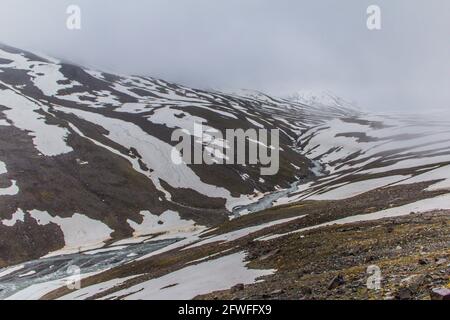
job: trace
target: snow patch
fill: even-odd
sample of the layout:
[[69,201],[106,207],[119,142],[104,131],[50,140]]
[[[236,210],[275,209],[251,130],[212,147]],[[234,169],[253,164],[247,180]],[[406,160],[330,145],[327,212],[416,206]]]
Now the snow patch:
[[12,227],[19,221],[24,222],[25,214],[21,209],[18,209],[13,215],[11,219],[7,220],[8,219],[5,219],[1,221],[3,225],[10,227]]
[[124,300],[165,300],[169,299],[188,300],[195,298],[196,296],[230,288],[238,283],[249,284],[255,283],[258,278],[273,274],[276,270],[248,270],[244,261],[246,256],[244,252],[240,252],[234,254],[188,267],[182,269],[163,276],[114,293],[104,298],[112,299],[127,295]]
[[140,225],[131,220],[127,220],[128,224],[133,228],[135,232],[133,234],[134,237],[139,237],[151,234],[156,234],[160,233],[177,235],[179,233],[188,231],[193,229],[195,225],[195,222],[191,220],[182,220],[178,213],[174,211],[168,210],[159,216],[151,214],[149,211],[143,211],[140,213],[143,217],[143,221]]
[[41,225],[47,225],[51,223],[57,224],[61,229],[64,235],[65,243],[65,247],[46,256],[55,256],[63,254],[76,253],[84,250],[97,248],[103,246],[105,241],[110,239],[110,234],[114,231],[103,223],[99,221],[91,219],[81,214],[76,213],[70,218],[53,217],[46,212],[35,210],[31,210],[30,215]]
[[233,231],[223,234],[211,237],[187,247],[186,249],[197,247],[211,243],[218,242],[231,242],[259,231],[273,226],[285,223],[305,217],[305,215],[299,216],[285,219],[277,220],[271,222],[258,225]]
[[10,187],[6,188],[0,188],[0,196],[10,196],[17,195],[19,192],[19,188],[18,188],[15,180],[13,180],[11,181],[12,185]]
[[139,277],[139,274],[134,276],[130,276],[128,277],[115,279],[104,282],[86,287],[75,291],[60,298],[57,300],[84,300],[108,290],[112,289],[117,286],[119,286],[128,281],[134,278]]
[[372,190],[392,184],[402,180],[408,179],[410,177],[408,176],[395,175],[397,176],[391,176],[379,178],[370,179],[354,182],[348,183],[335,189],[320,194],[316,194],[312,196],[307,197],[307,199],[312,200],[340,200],[349,198],[354,197]]
[[412,213],[421,213],[436,210],[443,210],[450,209],[450,193],[437,197],[421,200],[413,203],[376,212],[372,213],[352,216],[313,226],[300,229],[295,231],[282,234],[277,234],[259,239],[257,240],[266,241],[315,229],[328,226],[337,225],[341,225],[359,222],[373,221],[385,218],[390,218],[408,215]]
[[[14,126],[23,130],[30,131],[30,134],[33,138],[33,142],[36,147],[43,155],[50,156],[55,156],[73,151],[73,149],[66,144],[66,138],[69,133],[68,130],[55,125],[51,125],[47,124],[44,116],[36,112],[39,111],[46,111],[47,107],[39,105],[22,96],[11,89],[12,90],[0,90],[0,105],[5,105],[8,109],[3,111],[4,115],[13,122]],[[4,84],[1,80],[0,83]]]

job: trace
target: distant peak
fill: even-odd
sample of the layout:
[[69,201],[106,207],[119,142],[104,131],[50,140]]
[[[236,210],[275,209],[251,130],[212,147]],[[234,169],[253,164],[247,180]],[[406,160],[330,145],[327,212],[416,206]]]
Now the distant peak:
[[356,103],[343,98],[330,91],[326,90],[301,90],[289,95],[285,99],[290,101],[303,104],[314,107],[333,107],[351,109],[356,110],[360,110]]

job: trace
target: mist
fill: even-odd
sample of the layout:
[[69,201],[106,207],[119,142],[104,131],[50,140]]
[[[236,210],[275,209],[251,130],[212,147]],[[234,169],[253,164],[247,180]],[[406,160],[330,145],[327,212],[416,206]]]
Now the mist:
[[[151,76],[195,87],[231,91],[243,88],[260,90],[278,96],[285,96],[303,90],[327,90],[354,102],[361,108],[379,112],[425,113],[434,110],[450,110],[450,92],[450,43],[449,39],[450,21],[450,2],[446,0],[345,0],[292,1],[256,0],[156,0],[134,1],[82,0],[0,0],[0,42],[13,46],[52,56],[88,67],[110,72]],[[66,27],[67,7],[73,3],[81,8],[82,30],[70,30]],[[368,30],[366,8],[374,3],[381,8],[381,30]]]

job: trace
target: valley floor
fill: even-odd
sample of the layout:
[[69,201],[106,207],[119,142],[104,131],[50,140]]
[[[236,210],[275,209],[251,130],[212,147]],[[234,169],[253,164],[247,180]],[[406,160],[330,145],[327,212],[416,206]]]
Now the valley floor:
[[[132,262],[83,280],[81,292],[72,292],[64,287],[45,295],[43,299],[68,298],[98,299],[160,299],[164,298],[181,299],[417,299],[430,299],[432,289],[450,287],[450,210],[439,210],[424,212],[412,212],[410,203],[422,203],[428,199],[448,199],[445,191],[422,191],[431,183],[418,183],[409,185],[377,189],[350,199],[334,201],[307,201],[274,208],[232,220],[201,236],[196,242],[176,245],[172,250],[165,250],[148,258]],[[368,267],[379,269],[381,278],[380,289],[368,289],[367,282],[374,273],[368,273]]]
[[[249,247],[250,268],[274,268],[278,270],[275,274],[266,278],[264,282],[246,286],[238,285],[229,290],[203,295],[199,299],[420,299],[430,299],[431,289],[443,287],[450,288],[450,211],[437,211],[369,222],[363,222],[346,225],[326,227],[309,231],[304,234],[294,234],[276,242],[257,242]],[[367,288],[367,282],[374,273],[367,268],[374,265],[380,269],[381,285],[379,290]]]
[[[195,89],[149,77],[121,76],[95,71],[0,44],[0,299],[215,299],[430,299],[430,289],[449,287],[450,212],[450,125],[445,117],[413,115],[375,115],[356,110],[341,99],[328,95],[328,99],[277,98],[256,91],[239,94]],[[211,164],[178,161],[186,154],[173,145],[180,131],[203,155],[209,154]],[[279,168],[276,174],[262,176],[262,151],[269,151]],[[367,289],[368,267],[380,273],[380,290]],[[260,162],[247,161],[245,165],[232,164],[236,158],[250,158],[257,149]],[[243,139],[224,139],[228,130],[248,132]],[[269,141],[260,134],[278,129],[277,139]],[[81,287],[66,284],[81,279]],[[206,131],[197,132],[195,124],[201,124]],[[239,145],[250,150],[241,153]]]

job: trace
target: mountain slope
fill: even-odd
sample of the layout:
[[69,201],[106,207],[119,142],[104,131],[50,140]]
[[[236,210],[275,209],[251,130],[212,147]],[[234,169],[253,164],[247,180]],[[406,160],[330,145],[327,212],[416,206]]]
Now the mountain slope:
[[[81,266],[83,276],[92,287],[78,297],[120,297],[152,298],[138,292],[155,293],[154,288],[170,286],[179,279],[190,279],[180,291],[175,287],[168,294],[189,297],[227,289],[239,282],[251,285],[259,276],[274,277],[275,270],[249,270],[244,262],[248,252],[256,248],[276,247],[312,228],[322,230],[331,224],[361,222],[438,209],[450,209],[447,192],[450,187],[450,133],[447,122],[410,117],[376,116],[354,110],[342,100],[328,96],[323,99],[302,97],[278,98],[260,92],[226,93],[194,89],[148,77],[114,75],[88,69],[1,45],[0,58],[0,267],[11,267],[0,270],[0,297],[39,298],[63,286],[67,267],[73,265]],[[180,128],[194,136],[193,122],[203,122],[207,130],[224,133],[226,129],[280,129],[280,171],[274,176],[260,176],[261,165],[174,164],[170,156],[176,142],[171,141],[172,132]],[[220,270],[223,281],[215,281],[215,270]],[[58,297],[69,293],[63,290],[49,296]],[[204,283],[198,279],[205,274],[211,275]]]
[[[14,256],[20,247],[28,248],[36,258],[57,248],[71,251],[98,246],[105,242],[131,237],[135,231],[130,225],[142,224],[147,218],[173,213],[183,226],[188,220],[203,225],[213,225],[226,220],[236,208],[253,202],[265,193],[289,186],[300,179],[313,179],[310,161],[298,152],[296,144],[300,132],[312,124],[320,123],[324,118],[352,114],[351,110],[333,108],[319,115],[311,112],[305,106],[282,100],[242,97],[188,88],[152,78],[119,76],[90,70],[53,60],[49,60],[3,45],[0,49],[0,85],[1,149],[0,160],[6,171],[1,177],[5,187],[1,201],[1,218],[11,225],[20,240],[28,235],[21,228],[30,224],[44,233],[49,232],[48,249],[40,244],[20,242],[8,243],[10,237],[2,238],[5,255],[1,258],[2,264],[19,261],[21,257]],[[170,159],[172,147],[176,144],[169,139],[175,129],[182,128],[192,132],[193,121],[202,122],[207,129],[223,132],[227,129],[274,128],[280,129],[280,169],[277,175],[261,177],[259,166],[227,165],[174,165]],[[73,220],[80,227],[76,230],[64,229],[63,225],[69,225]],[[70,241],[78,235],[85,237],[83,241]],[[99,236],[87,237],[94,232]]]

